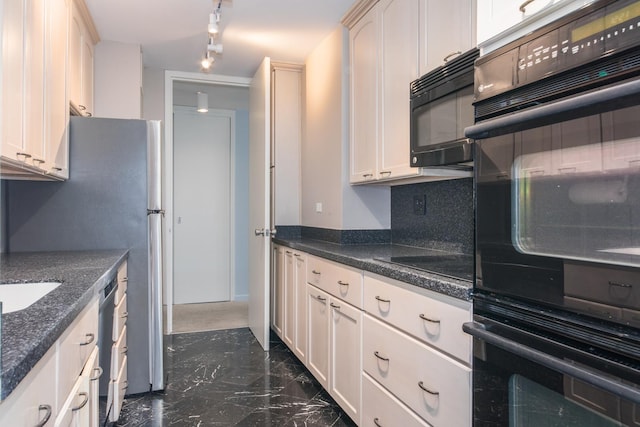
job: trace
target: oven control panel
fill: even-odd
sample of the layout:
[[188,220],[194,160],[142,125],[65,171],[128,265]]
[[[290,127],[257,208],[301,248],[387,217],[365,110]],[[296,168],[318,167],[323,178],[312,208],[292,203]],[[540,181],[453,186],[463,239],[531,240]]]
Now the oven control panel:
[[[479,101],[507,91],[577,67],[601,58],[640,44],[640,0],[621,0],[613,2],[609,0],[597,2],[586,8],[575,12],[499,50],[479,59],[476,63],[475,82],[475,101]],[[602,70],[600,77],[606,77],[607,70]]]

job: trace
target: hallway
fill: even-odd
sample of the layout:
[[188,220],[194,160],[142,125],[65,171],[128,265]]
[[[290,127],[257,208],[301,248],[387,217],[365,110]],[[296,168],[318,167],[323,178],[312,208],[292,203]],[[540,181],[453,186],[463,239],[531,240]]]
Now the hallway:
[[271,351],[264,353],[248,328],[195,333],[187,333],[165,337],[170,340],[166,360],[168,368],[168,386],[164,393],[154,393],[129,397],[125,401],[120,421],[117,425],[131,427],[186,426],[355,426],[305,368],[275,335],[271,335]]

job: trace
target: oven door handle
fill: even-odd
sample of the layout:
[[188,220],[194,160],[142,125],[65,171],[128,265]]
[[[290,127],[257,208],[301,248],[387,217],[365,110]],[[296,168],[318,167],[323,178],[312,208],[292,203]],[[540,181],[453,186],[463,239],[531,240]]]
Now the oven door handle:
[[620,108],[637,103],[637,97],[640,92],[640,78],[632,81],[617,84],[569,98],[547,103],[510,114],[486,120],[465,128],[465,136],[474,139],[482,139],[558,122],[557,115],[562,115],[564,121],[600,112],[595,108],[606,103],[611,103],[616,108]]
[[526,346],[520,343],[503,337],[494,333],[487,331],[485,325],[476,321],[463,323],[463,330],[474,337],[514,354],[558,372],[563,373],[626,399],[635,403],[640,403],[640,390],[605,377],[598,373],[588,369],[574,365],[566,361],[543,352]]

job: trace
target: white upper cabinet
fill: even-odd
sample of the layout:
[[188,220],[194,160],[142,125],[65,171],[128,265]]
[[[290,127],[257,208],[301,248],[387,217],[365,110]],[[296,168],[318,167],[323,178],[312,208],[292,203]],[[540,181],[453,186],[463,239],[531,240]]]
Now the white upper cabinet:
[[376,180],[376,170],[378,130],[378,26],[378,8],[373,8],[360,19],[350,31],[351,96],[350,165],[350,182],[355,183]]
[[451,0],[445,3],[437,0],[361,0],[355,4],[343,19],[343,23],[349,28],[350,48],[350,109],[350,183],[355,184],[387,182],[391,185],[458,175],[447,171],[410,167],[410,84],[421,75],[442,64],[444,58],[453,52],[465,52],[474,46],[474,0]]
[[84,3],[77,0],[73,0],[70,26],[69,41],[69,96],[72,112],[78,115],[93,116],[93,73],[94,47],[97,41],[97,37],[92,33],[93,23]]
[[419,14],[420,20],[420,75],[423,75],[446,62],[475,47],[475,9],[476,5],[475,0],[451,0],[447,1],[437,0],[420,0],[420,10]]
[[516,2],[509,0],[477,0],[477,42],[482,55],[494,50],[520,37],[594,1],[595,0],[520,0]]

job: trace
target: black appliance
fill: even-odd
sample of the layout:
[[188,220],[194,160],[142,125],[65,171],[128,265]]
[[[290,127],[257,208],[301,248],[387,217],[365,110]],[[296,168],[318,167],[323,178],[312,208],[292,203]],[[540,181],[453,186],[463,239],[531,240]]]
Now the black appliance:
[[474,320],[463,328],[474,337],[474,426],[640,426],[640,119],[640,0],[599,0],[475,61],[475,123],[464,132],[475,141],[476,229],[476,280],[474,290]]
[[470,170],[469,162],[473,161],[473,150],[469,140],[464,135],[464,129],[473,124],[473,65],[478,56],[479,50],[473,49],[451,60],[411,83],[410,92],[410,105],[411,109],[410,124],[410,167],[446,166]]

